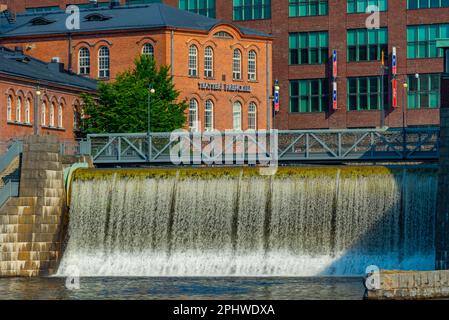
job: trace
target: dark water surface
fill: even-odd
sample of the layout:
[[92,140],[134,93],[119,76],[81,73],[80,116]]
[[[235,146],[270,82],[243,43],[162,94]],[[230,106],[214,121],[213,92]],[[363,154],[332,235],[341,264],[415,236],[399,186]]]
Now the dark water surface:
[[80,278],[80,290],[68,290],[65,286],[66,278],[0,278],[0,299],[134,299],[165,300],[178,299],[182,300],[223,299],[291,300],[314,299],[346,299],[355,300],[363,298],[364,290],[362,278],[331,277],[295,278]]

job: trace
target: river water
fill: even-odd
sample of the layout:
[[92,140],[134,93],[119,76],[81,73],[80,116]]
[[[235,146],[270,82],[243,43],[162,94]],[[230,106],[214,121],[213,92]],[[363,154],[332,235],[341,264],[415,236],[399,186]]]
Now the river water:
[[80,290],[68,290],[65,285],[66,279],[57,277],[48,278],[6,278],[0,279],[0,299],[53,300],[71,300],[75,299],[94,300],[112,299],[117,300],[129,299],[150,300],[210,300],[240,300],[309,300],[318,299],[323,300],[332,299],[359,300],[363,298],[364,290],[362,278],[326,277],[300,278],[80,278]]

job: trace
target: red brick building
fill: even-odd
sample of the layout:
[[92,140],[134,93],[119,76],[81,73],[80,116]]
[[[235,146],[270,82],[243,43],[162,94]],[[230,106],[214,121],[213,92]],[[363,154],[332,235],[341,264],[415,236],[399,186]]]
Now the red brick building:
[[79,74],[106,81],[114,79],[117,74],[132,67],[135,58],[141,54],[148,54],[154,56],[157,64],[170,66],[176,88],[181,92],[180,98],[189,104],[188,125],[192,130],[264,129],[271,125],[270,120],[272,77],[267,70],[271,70],[271,56],[272,38],[264,33],[183,11],[173,7],[161,4],[152,5],[108,8],[97,8],[81,10],[80,29],[68,31],[65,24],[68,15],[63,12],[57,12],[17,15],[14,22],[8,24],[0,38],[0,44],[11,48],[20,47],[28,54],[46,61],[56,57],[72,71]]
[[[435,39],[448,37],[449,11],[448,2],[444,0],[409,0],[405,1],[385,0],[368,1],[364,0],[259,0],[212,0],[204,1],[162,0],[161,2],[184,9],[260,30],[274,36],[273,51],[273,79],[278,79],[281,87],[281,109],[275,120],[276,126],[283,129],[299,129],[377,127],[382,123],[391,127],[439,125],[439,73],[442,68],[441,54],[435,47]],[[87,5],[89,0],[13,0],[8,3],[15,10],[42,10],[46,7],[57,7],[64,8],[69,4],[81,3]],[[386,65],[390,66],[393,47],[397,49],[397,108],[392,107],[392,69],[381,71],[381,52],[385,49]],[[337,51],[338,58],[337,97],[337,110],[333,110],[331,66],[330,60],[333,50]],[[366,13],[368,4],[377,4],[380,11],[379,30],[366,30],[366,20],[371,15]],[[160,2],[153,0],[121,0],[121,5],[147,2]],[[99,0],[99,6],[104,5],[108,1]],[[381,80],[382,71],[386,76],[385,81]],[[385,110],[382,118],[381,108]]]
[[[19,138],[33,133],[36,127],[39,133],[57,135],[63,140],[73,140],[77,132],[77,123],[80,113],[80,101],[79,94],[83,92],[94,93],[96,89],[96,81],[68,73],[63,68],[62,63],[45,63],[29,56],[24,55],[22,51],[15,51],[0,47],[0,152],[7,145],[10,140]],[[39,109],[36,119],[34,109]]]

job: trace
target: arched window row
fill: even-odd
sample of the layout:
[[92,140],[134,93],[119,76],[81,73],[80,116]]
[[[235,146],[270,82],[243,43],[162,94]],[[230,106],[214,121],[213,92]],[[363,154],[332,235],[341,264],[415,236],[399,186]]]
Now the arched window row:
[[[197,132],[201,130],[201,123],[199,113],[199,109],[200,105],[197,99],[193,98],[189,101],[188,125],[190,131]],[[215,115],[214,110],[215,106],[212,100],[209,99],[204,102],[204,131],[215,131]],[[243,129],[242,122],[242,112],[243,107],[241,102],[237,101],[232,104],[232,128],[229,128],[237,131]],[[248,104],[247,115],[247,130],[257,130],[257,106],[255,102],[251,102]]]
[[[247,54],[246,58],[244,58],[241,49],[234,49],[232,59],[232,71],[233,79],[238,81],[243,80],[243,60],[246,59],[247,65],[247,81],[257,81],[257,54],[255,50],[250,50]],[[190,45],[188,52],[188,77],[198,77],[199,73],[199,60],[198,47],[195,45]],[[211,46],[207,46],[204,50],[204,54],[203,58],[204,64],[204,78],[209,79],[214,78],[214,50]]]
[[[32,108],[34,107],[34,99],[28,95],[19,95],[7,94],[6,99],[6,117],[8,122],[29,125],[31,125]],[[45,99],[41,99],[40,108],[40,122],[41,126],[64,129],[63,116],[64,118],[64,103],[54,101],[50,103]]]

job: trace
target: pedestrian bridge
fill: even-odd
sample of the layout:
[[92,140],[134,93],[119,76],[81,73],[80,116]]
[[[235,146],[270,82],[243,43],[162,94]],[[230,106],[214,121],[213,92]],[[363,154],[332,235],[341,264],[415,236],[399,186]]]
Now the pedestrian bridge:
[[132,164],[153,165],[190,164],[194,165],[209,164],[263,164],[276,162],[285,163],[300,163],[327,162],[332,163],[356,161],[361,162],[386,161],[390,162],[417,161],[437,161],[439,154],[439,128],[419,128],[397,129],[300,130],[243,132],[220,132],[194,133],[185,131],[176,133],[108,134],[90,134],[76,146],[76,153],[91,155],[95,165],[128,165]]

